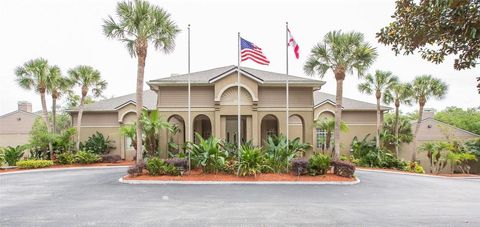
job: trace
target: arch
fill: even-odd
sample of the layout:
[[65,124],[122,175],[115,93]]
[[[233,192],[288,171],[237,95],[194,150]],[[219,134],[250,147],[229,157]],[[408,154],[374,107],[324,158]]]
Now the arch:
[[202,114],[199,114],[195,116],[193,120],[193,134],[194,132],[193,139],[196,144],[198,141],[195,135],[195,133],[199,133],[202,137],[206,139],[212,135],[212,126],[210,118],[206,115]]
[[[234,83],[227,85],[224,88],[223,87],[215,98],[215,101],[220,101],[222,96],[225,91],[232,87],[238,87],[237,84],[238,83]],[[250,93],[250,96],[253,98],[251,99],[255,102],[258,102],[258,98],[252,90],[247,86],[243,84],[240,84],[240,88],[241,87]]]
[[304,142],[305,126],[303,118],[300,115],[296,114],[291,114],[289,118],[289,126],[288,124],[289,130],[289,139],[294,139],[298,137],[302,143]]
[[130,113],[134,113],[136,117],[136,111],[134,110],[131,110],[127,111],[121,115],[120,119],[120,123],[126,124],[131,122],[126,122],[125,119],[126,121],[126,116],[130,114]]
[[180,115],[175,114],[170,116],[167,120],[171,125],[175,125],[176,127],[175,126],[176,131],[172,132],[169,130],[167,130],[167,144],[168,152],[173,153],[177,153],[183,149],[186,139],[185,121],[184,120]]
[[324,110],[320,112],[319,112],[315,118],[315,120],[322,120],[320,119],[319,119],[321,115],[330,115],[331,113],[331,117],[335,118],[333,117],[335,117],[335,112],[330,110]]
[[278,132],[279,126],[278,118],[274,115],[272,114],[268,114],[263,117],[261,121],[261,144],[264,145],[266,140],[268,137],[273,135],[278,136]]
[[[237,87],[231,87],[226,90],[223,93],[220,99],[220,105],[237,105],[237,97],[238,99]],[[241,97],[240,100],[242,105],[250,106],[253,105],[253,99],[251,95],[247,90],[242,88],[240,93]]]

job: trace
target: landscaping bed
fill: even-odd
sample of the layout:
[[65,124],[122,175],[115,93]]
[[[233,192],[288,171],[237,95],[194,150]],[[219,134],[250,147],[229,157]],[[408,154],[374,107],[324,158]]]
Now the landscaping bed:
[[297,176],[291,174],[283,173],[276,174],[272,173],[263,173],[256,176],[238,176],[230,174],[224,173],[211,174],[207,173],[203,173],[201,169],[192,170],[190,174],[185,174],[182,176],[173,176],[167,175],[153,176],[145,174],[135,177],[128,176],[124,176],[123,179],[128,180],[163,181],[212,181],[231,182],[235,181],[250,182],[273,181],[292,182],[300,182],[305,181],[312,182],[316,181],[321,182],[352,182],[356,181],[356,178],[351,178],[338,176],[330,172],[324,175],[314,176],[305,175]]
[[432,174],[433,173],[415,173],[407,171],[400,170],[394,169],[383,168],[365,167],[355,167],[359,170],[376,170],[390,172],[402,173],[409,174],[416,174],[432,176],[436,176],[453,177],[480,177],[480,174],[470,174],[456,173],[452,174],[448,173]]
[[[92,167],[111,166],[128,166],[133,164],[135,162],[131,161],[120,161],[122,162],[108,163],[100,163],[84,164],[80,164],[60,165],[53,165],[48,167],[40,168],[34,168],[37,169],[46,169],[63,168],[82,167]],[[10,169],[1,169],[0,167],[0,173],[10,172],[14,172],[31,170],[33,169],[22,169],[18,168]]]

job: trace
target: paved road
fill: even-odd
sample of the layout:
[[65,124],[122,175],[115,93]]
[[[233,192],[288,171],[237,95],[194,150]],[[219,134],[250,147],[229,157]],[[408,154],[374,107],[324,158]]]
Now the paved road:
[[362,182],[356,185],[310,185],[306,186],[288,185],[159,185],[127,185],[118,183],[118,178],[125,174],[125,168],[109,169],[70,170],[0,175],[0,226],[166,226],[294,226],[298,225],[305,226],[388,226],[480,226],[480,180],[469,180],[434,178],[367,172],[357,172]]

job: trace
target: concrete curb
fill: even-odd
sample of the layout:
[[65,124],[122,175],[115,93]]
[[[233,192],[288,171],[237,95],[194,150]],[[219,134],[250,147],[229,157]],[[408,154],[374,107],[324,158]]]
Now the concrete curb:
[[422,174],[406,172],[390,171],[384,170],[366,169],[362,169],[358,168],[355,170],[359,171],[370,172],[376,172],[393,174],[404,175],[416,176],[423,177],[441,178],[448,179],[480,179],[480,175],[479,177],[457,177],[439,176],[427,174]]
[[141,184],[152,185],[354,185],[360,183],[360,179],[355,176],[355,181],[347,182],[340,182],[328,181],[324,182],[306,181],[293,181],[295,182],[289,181],[173,181],[151,180],[125,180],[122,176],[118,181],[124,184],[132,184],[137,185]]
[[16,171],[0,173],[0,177],[1,175],[18,174],[24,173],[39,172],[48,172],[52,171],[69,170],[78,170],[97,169],[101,169],[120,168],[126,168],[130,166],[91,166],[89,167],[75,167],[55,168],[43,168],[26,170]]

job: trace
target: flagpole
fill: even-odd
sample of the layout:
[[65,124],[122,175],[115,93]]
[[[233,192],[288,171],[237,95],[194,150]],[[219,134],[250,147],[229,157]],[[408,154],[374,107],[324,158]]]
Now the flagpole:
[[[190,24],[188,24],[188,136],[187,138],[190,143],[192,141],[191,136],[192,136],[191,127],[191,91],[190,64]],[[188,170],[190,174],[191,168],[191,156],[189,151],[188,154]]]
[[286,139],[287,149],[286,147],[288,153],[289,145],[289,70],[288,51],[289,42],[288,37],[288,22],[286,22],[286,135],[287,141]]
[[241,127],[240,129],[241,123],[240,124],[241,119],[241,115],[240,96],[241,87],[240,84],[240,63],[241,41],[240,32],[238,32],[238,51],[237,70],[237,110],[238,114],[237,119],[237,146],[239,159],[240,161],[240,157],[241,137]]

